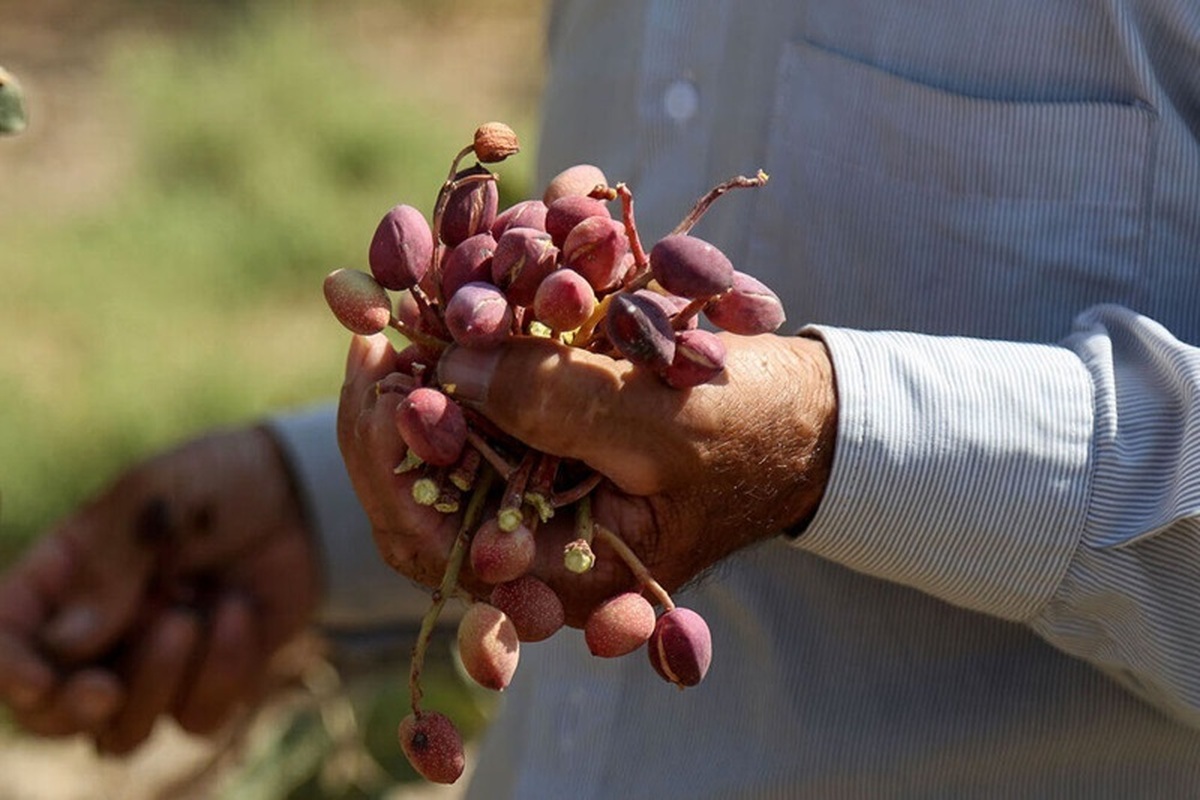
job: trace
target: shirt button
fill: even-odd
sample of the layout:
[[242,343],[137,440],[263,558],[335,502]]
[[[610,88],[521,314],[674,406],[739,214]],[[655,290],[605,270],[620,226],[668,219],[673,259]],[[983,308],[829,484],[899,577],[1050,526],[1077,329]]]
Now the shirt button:
[[686,122],[696,115],[699,107],[699,91],[692,81],[685,79],[678,79],[670,84],[664,92],[663,101],[664,110],[667,116],[674,121],[680,123]]

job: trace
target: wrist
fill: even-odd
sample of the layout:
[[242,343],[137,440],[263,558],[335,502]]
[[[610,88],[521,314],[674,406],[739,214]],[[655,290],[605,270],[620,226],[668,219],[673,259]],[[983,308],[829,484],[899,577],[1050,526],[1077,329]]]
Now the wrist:
[[253,440],[253,445],[259,454],[257,461],[263,465],[262,474],[258,477],[269,484],[267,496],[276,499],[277,513],[280,521],[304,532],[309,541],[313,541],[316,535],[312,512],[305,501],[301,488],[302,482],[278,433],[268,423],[261,423],[248,429],[245,434]]
[[725,384],[714,388],[715,393],[725,394],[725,387],[738,387],[723,405],[723,417],[712,427],[724,434],[704,460],[715,475],[709,487],[726,487],[729,506],[723,510],[730,522],[735,548],[787,532],[799,531],[815,513],[831,472],[837,425],[837,402],[831,359],[822,342],[806,337],[767,336],[726,338],[728,351]]
[[831,357],[823,342],[815,337],[799,336],[786,340],[795,354],[797,372],[795,383],[797,413],[794,493],[784,507],[790,509],[788,517],[781,528],[790,538],[801,535],[815,515],[822,499],[831,473],[837,434],[837,393]]

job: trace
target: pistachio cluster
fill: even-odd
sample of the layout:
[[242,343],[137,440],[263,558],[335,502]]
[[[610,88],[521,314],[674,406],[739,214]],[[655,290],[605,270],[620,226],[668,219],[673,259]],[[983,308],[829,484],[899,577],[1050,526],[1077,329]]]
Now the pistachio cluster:
[[576,538],[563,551],[564,566],[574,573],[588,572],[596,562],[591,542],[601,538],[634,575],[638,587],[602,602],[585,622],[584,637],[592,655],[620,657],[647,645],[651,666],[667,681],[683,688],[701,682],[712,658],[711,635],[701,615],[677,605],[618,534],[592,519],[590,494],[604,478],[581,464],[542,453],[504,434],[484,418],[460,406],[437,378],[437,364],[446,347],[491,348],[512,336],[542,336],[628,362],[680,390],[710,381],[724,370],[725,349],[720,338],[697,322],[702,315],[715,327],[744,336],[775,331],[785,319],[779,297],[751,276],[737,271],[720,249],[690,234],[711,203],[732,188],[761,186],[767,175],[733,178],[701,197],[676,229],[645,251],[638,235],[632,193],[623,183],[610,187],[600,168],[580,163],[554,177],[541,196],[500,209],[496,175],[486,167],[520,151],[511,128],[495,121],[478,128],[472,143],[458,152],[437,195],[431,222],[412,205],[398,204],[382,217],[368,250],[369,271],[337,269],[325,279],[325,298],[338,320],[355,334],[372,335],[391,327],[407,340],[397,371],[379,382],[380,397],[394,398],[394,420],[408,450],[395,472],[413,474],[413,500],[448,514],[461,514],[460,531],[414,650],[410,678],[412,712],[399,727],[402,747],[415,768],[431,781],[454,782],[463,769],[461,738],[447,717],[421,708],[420,671],[434,623],[448,597],[461,594],[457,577],[465,560],[475,578],[493,587],[487,598],[472,598],[458,628],[458,648],[467,672],[482,686],[503,691],[516,671],[521,643],[544,640],[564,625],[564,605],[551,587],[532,574],[538,527],[557,514],[572,513]]

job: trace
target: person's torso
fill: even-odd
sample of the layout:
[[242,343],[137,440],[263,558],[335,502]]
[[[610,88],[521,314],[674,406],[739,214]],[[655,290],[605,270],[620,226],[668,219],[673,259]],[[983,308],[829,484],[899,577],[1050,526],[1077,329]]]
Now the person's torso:
[[[792,328],[808,322],[1050,342],[1068,335],[1074,315],[1097,302],[1118,302],[1159,320],[1184,341],[1200,341],[1200,10],[1194,3],[1042,0],[882,2],[574,1],[557,4],[552,23],[551,67],[540,146],[543,176],[585,160],[631,186],[647,246],[677,223],[697,197],[718,180],[763,169],[772,176],[765,187],[722,197],[694,233],[723,246],[738,267],[763,279],[783,296]],[[676,693],[637,658],[598,661],[569,633],[528,649],[486,750],[472,796],[611,798],[979,797],[1185,797],[1200,794],[1200,737],[1140,702],[1087,665],[1061,654],[1023,628],[950,607],[907,589],[864,578],[775,542],[734,558],[682,599],[708,617],[716,639],[713,668],[702,686]]]

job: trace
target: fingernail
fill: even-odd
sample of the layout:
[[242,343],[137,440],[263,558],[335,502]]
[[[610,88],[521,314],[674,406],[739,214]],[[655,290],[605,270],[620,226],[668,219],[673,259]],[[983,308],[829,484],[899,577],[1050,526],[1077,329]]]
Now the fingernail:
[[61,613],[50,626],[46,635],[49,644],[55,647],[64,648],[69,648],[77,646],[88,640],[95,632],[99,624],[99,615],[95,609],[87,606],[78,606]]
[[489,388],[500,357],[499,348],[477,349],[452,346],[442,354],[437,367],[438,382],[446,392],[458,400],[470,404],[482,404],[487,400]]

